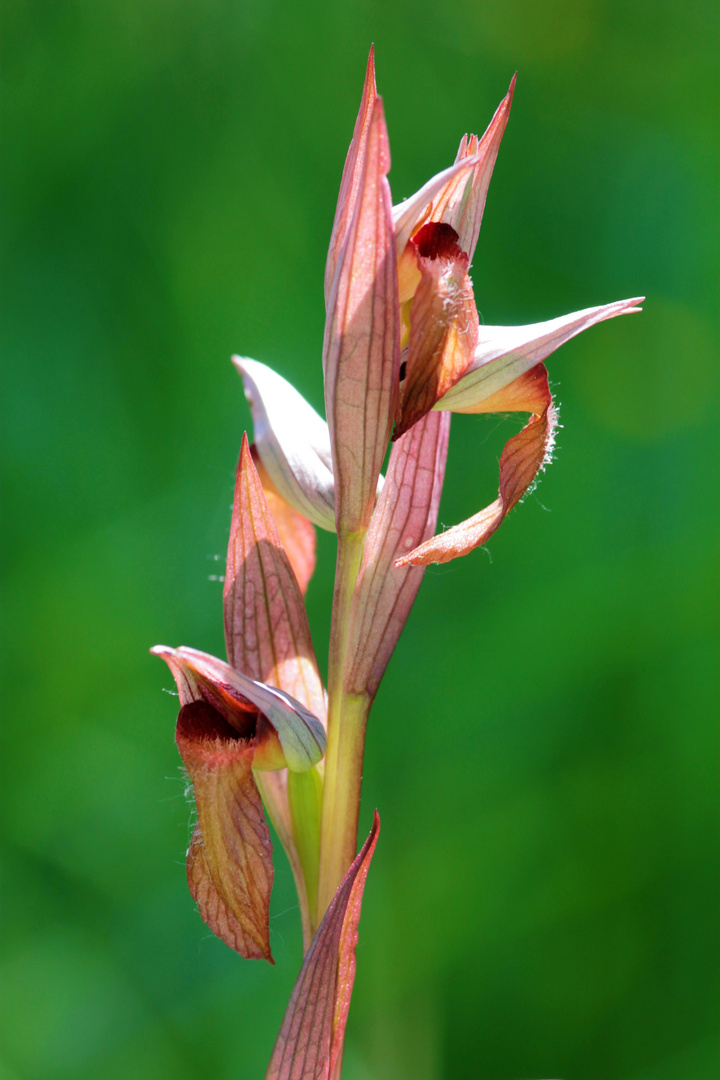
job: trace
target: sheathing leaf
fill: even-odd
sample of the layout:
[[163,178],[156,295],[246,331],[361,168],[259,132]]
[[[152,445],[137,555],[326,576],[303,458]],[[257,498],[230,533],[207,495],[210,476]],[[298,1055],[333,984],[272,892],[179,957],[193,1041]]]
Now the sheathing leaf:
[[424,574],[423,566],[395,567],[396,560],[432,536],[436,525],[445,469],[450,423],[450,413],[429,413],[393,445],[384,487],[374,512],[366,539],[362,563],[351,611],[345,689],[350,694],[374,696],[412,607]]
[[365,843],[340,884],[312,942],[297,980],[280,1029],[266,1075],[266,1080],[330,1080],[342,1047],[355,974],[355,950],[364,886],[377,839],[380,823],[376,812],[372,829]]
[[397,272],[390,191],[386,176],[390,166],[389,147],[381,99],[376,98],[369,124],[355,206],[340,254],[329,303],[323,354],[326,408],[332,448],[337,530],[344,535],[366,529],[373,509],[381,466],[389,438],[398,393],[400,357],[400,331]]

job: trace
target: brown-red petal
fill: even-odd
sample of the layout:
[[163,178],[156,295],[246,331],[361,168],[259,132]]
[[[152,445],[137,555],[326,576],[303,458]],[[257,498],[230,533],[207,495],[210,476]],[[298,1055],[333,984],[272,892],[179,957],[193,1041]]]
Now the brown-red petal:
[[430,222],[421,228],[410,243],[416,252],[417,266],[421,276],[410,308],[410,329],[404,377],[401,387],[394,439],[400,437],[432,409],[437,402],[462,378],[473,361],[478,338],[478,318],[472,283],[468,275],[469,257],[457,244],[458,235],[449,224]]
[[532,413],[528,424],[515,436],[508,441],[500,458],[500,481],[498,499],[477,514],[422,544],[396,561],[396,567],[448,562],[484,544],[500,525],[507,514],[526,493],[550,458],[557,424],[557,415],[549,388],[546,367],[540,363],[486,401],[494,412],[527,411]]
[[176,739],[181,756],[193,786],[198,822],[188,851],[187,864],[188,884],[203,919],[210,929],[229,946],[245,957],[272,960],[269,938],[269,903],[273,877],[272,846],[260,796],[252,774],[253,742],[237,738],[222,716],[205,701],[197,701],[182,707],[178,720]]

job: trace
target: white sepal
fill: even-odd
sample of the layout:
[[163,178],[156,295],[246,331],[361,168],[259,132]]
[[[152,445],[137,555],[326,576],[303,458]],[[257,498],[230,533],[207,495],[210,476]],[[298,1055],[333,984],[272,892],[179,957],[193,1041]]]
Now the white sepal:
[[265,364],[251,359],[235,356],[232,360],[242,377],[254,424],[254,442],[262,462],[278,492],[284,500],[317,526],[335,532],[334,486],[330,440],[327,424],[291,384]]
[[486,411],[481,407],[485,401],[541,362],[564,343],[596,323],[626,313],[632,313],[641,310],[637,305],[645,298],[635,298],[587,309],[541,323],[518,326],[480,326],[478,343],[473,364],[465,375],[433,406],[437,410],[469,413]]

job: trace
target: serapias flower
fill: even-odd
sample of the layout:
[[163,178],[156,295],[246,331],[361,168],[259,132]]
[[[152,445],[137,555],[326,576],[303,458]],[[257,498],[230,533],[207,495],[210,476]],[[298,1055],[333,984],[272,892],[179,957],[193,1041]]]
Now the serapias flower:
[[[273,876],[272,849],[263,803],[287,853],[298,889],[305,939],[308,944],[315,926],[321,780],[316,767],[325,753],[325,693],[318,671],[300,587],[276,526],[245,437],[238,467],[224,594],[226,644],[229,663],[194,649],[157,646],[150,651],[166,661],[176,681],[181,706],[175,739],[193,788],[198,820],[187,855],[188,882],[203,919],[216,934],[245,957],[271,959],[269,936],[269,902]],[[305,820],[299,822],[294,805],[299,802],[305,811]],[[301,549],[301,568],[308,573],[307,550]]]
[[[478,238],[490,179],[511,108],[515,78],[482,138],[464,135],[454,164],[428,181],[415,195],[388,211],[389,152],[371,52],[361,106],[343,175],[326,270],[327,318],[324,357],[329,428],[292,387],[264,365],[236,358],[252,408],[257,452],[282,497],[319,526],[332,529],[337,518],[336,489],[339,480],[346,504],[344,529],[367,528],[388,433],[394,420],[393,438],[398,439],[432,411],[531,414],[527,425],[507,443],[500,461],[499,498],[465,521],[397,556],[396,568],[451,560],[485,543],[509,512],[530,489],[551,457],[557,418],[543,361],[566,341],[599,322],[640,309],[641,297],[598,306],[537,324],[503,327],[480,325],[469,272]],[[391,270],[389,252],[392,244],[396,255]],[[341,476],[333,477],[333,456]]]

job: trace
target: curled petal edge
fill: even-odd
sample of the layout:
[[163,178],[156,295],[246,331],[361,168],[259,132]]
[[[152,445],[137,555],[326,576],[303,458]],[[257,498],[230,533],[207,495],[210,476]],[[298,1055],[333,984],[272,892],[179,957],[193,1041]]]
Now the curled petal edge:
[[539,474],[551,460],[557,421],[557,414],[548,385],[547,371],[543,365],[538,365],[494,397],[492,412],[525,411],[532,413],[529,423],[506,444],[500,459],[500,481],[498,498],[479,513],[425,542],[395,562],[395,567],[427,565],[433,563],[445,563],[464,555],[487,542],[509,512],[533,486]]

